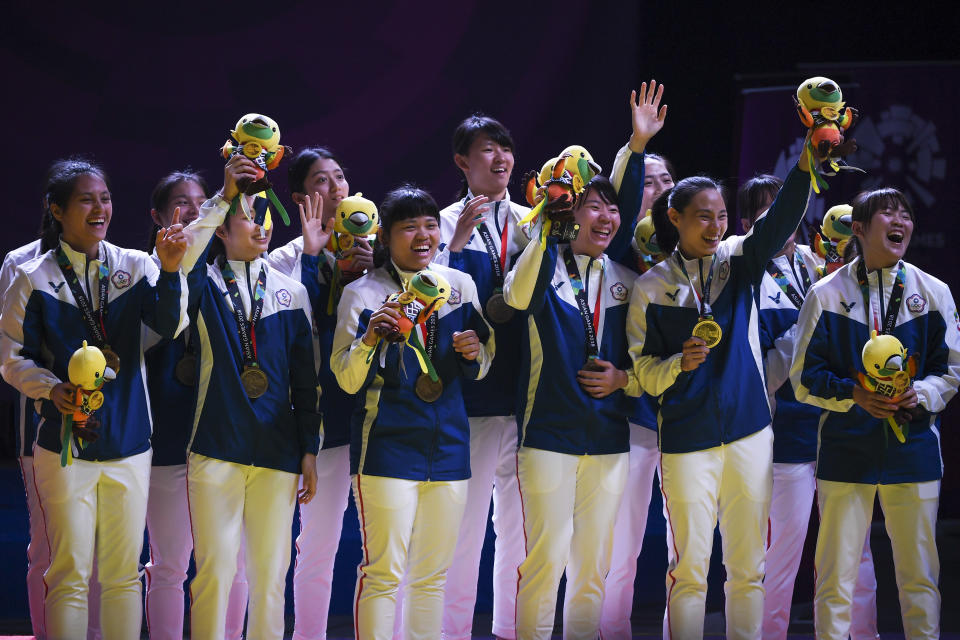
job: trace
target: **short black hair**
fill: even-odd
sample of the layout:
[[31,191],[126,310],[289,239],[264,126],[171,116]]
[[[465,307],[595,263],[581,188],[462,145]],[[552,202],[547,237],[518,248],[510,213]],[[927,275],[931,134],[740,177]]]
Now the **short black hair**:
[[304,185],[310,169],[315,162],[320,159],[327,159],[332,160],[338,164],[342,168],[342,164],[332,151],[325,147],[317,146],[304,148],[295,155],[291,164],[288,169],[288,188],[291,193],[304,193]]
[[741,219],[745,219],[753,223],[761,212],[760,210],[768,200],[772,201],[776,198],[784,182],[776,176],[768,174],[758,174],[744,183],[737,192],[737,204],[738,214]]
[[[426,191],[411,184],[407,183],[394,189],[387,193],[379,208],[380,227],[384,234],[388,236],[393,225],[403,220],[425,216],[433,217],[439,223],[440,217],[438,205],[432,196]],[[374,255],[374,266],[379,267],[386,263],[390,259],[388,242],[377,243],[377,249]]]

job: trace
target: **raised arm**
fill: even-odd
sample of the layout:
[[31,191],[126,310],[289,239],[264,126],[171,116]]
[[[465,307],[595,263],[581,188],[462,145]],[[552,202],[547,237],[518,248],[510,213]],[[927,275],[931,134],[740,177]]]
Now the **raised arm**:
[[371,327],[372,311],[367,308],[359,292],[351,285],[344,289],[338,308],[337,324],[332,347],[330,367],[342,389],[351,394],[358,393],[367,381],[372,369],[378,366],[377,352],[381,343],[373,339],[364,340],[372,333]]
[[556,266],[559,248],[556,238],[548,237],[545,250],[538,241],[529,243],[505,278],[503,295],[506,302],[516,309],[529,311],[534,314],[542,305],[545,298],[546,287],[550,285]]

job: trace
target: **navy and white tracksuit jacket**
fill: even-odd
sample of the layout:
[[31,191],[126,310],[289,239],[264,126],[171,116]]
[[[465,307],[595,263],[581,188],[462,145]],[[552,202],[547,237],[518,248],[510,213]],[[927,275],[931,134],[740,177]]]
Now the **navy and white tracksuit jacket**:
[[301,236],[271,252],[267,258],[270,265],[303,284],[308,293],[313,311],[316,330],[315,359],[319,369],[318,378],[322,392],[319,405],[323,418],[323,449],[348,445],[350,441],[350,422],[356,400],[355,396],[342,390],[330,368],[330,359],[337,319],[336,309],[331,316],[326,313],[331,284],[327,277],[334,272],[336,257],[325,248],[318,257],[303,254],[303,241]]
[[[762,430],[772,421],[765,389],[755,290],[764,277],[766,263],[779,251],[804,215],[809,191],[809,176],[794,167],[766,216],[758,220],[748,234],[722,240],[714,256],[684,261],[689,280],[678,265],[679,250],[644,274],[634,288],[627,327],[634,367],[643,390],[661,398],[658,418],[660,448],[663,453],[684,453],[703,450],[734,441]],[[707,280],[712,261],[714,273],[709,297],[714,319],[722,328],[722,339],[697,369],[681,372],[681,351],[699,318],[698,292],[702,292],[703,280]]]
[[637,278],[633,272],[603,255],[596,259],[586,255],[574,255],[592,313],[601,305],[597,333],[599,357],[628,372],[628,387],[601,399],[593,398],[580,387],[575,375],[588,360],[586,331],[562,255],[565,245],[559,245],[555,238],[548,238],[545,251],[537,241],[528,245],[507,278],[505,297],[510,306],[523,310],[523,341],[518,379],[518,441],[521,446],[574,455],[597,455],[629,452],[628,418],[634,409],[634,397],[640,394],[640,388],[630,366],[625,330],[628,301]]
[[[22,394],[17,394],[18,398],[14,401],[15,413],[15,443],[18,456],[32,456],[32,448],[36,438],[36,431],[39,418],[32,401]],[[1,310],[3,297],[15,278],[17,266],[35,258],[41,254],[41,240],[36,240],[11,251],[6,255],[0,268],[0,308]]]
[[[773,458],[774,463],[805,463],[816,459],[816,438],[821,410],[797,400],[788,378],[791,363],[796,321],[801,311],[767,271],[763,277],[758,292],[760,342],[766,365],[767,387],[773,413],[772,425],[774,433]],[[796,256],[792,264],[787,255],[775,257],[772,262],[801,296],[806,295]],[[806,245],[795,246],[795,256],[799,255],[812,282],[816,281],[817,275],[815,269],[824,262]]]
[[866,310],[857,278],[858,259],[822,279],[809,292],[799,316],[791,378],[797,398],[821,409],[817,463],[817,478],[830,481],[875,484],[889,484],[933,481],[942,478],[939,429],[939,416],[960,385],[960,320],[948,285],[907,263],[903,300],[892,332],[915,360],[917,369],[913,382],[924,415],[910,423],[906,443],[899,443],[885,420],[873,418],[852,401],[857,372],[863,372],[861,354],[877,315],[879,325],[883,322],[898,266],[868,272],[871,308]]
[[[339,305],[331,368],[345,392],[358,394],[351,425],[351,474],[363,474],[418,481],[456,481],[470,478],[469,425],[463,398],[463,380],[480,380],[489,369],[495,350],[493,331],[483,318],[473,281],[466,273],[432,263],[429,268],[444,276],[451,284],[451,294],[447,303],[436,312],[438,319],[435,351],[431,360],[443,384],[443,394],[433,403],[423,402],[413,390],[421,369],[413,349],[403,343],[378,342],[372,349],[361,342],[371,316],[389,296],[401,289],[384,267],[374,269],[345,287]],[[453,333],[473,329],[483,345],[475,361],[463,359],[452,347]],[[405,281],[415,274],[396,270]]]
[[[508,416],[516,413],[516,373],[519,368],[522,320],[516,312],[507,323],[493,325],[497,332],[497,356],[483,380],[464,385],[463,394],[468,416],[474,417],[491,416]],[[469,274],[476,286],[478,302],[485,315],[485,305],[496,287],[495,276],[483,237],[475,230],[461,252],[451,252],[448,247],[439,253],[436,261],[442,263],[445,259],[450,267]],[[508,229],[506,259],[503,275],[507,274],[522,250],[530,241],[525,232],[517,223],[530,212],[528,208],[512,202],[508,194],[504,200],[490,203],[484,224],[498,252],[503,248],[501,234],[505,225]],[[447,243],[453,237],[459,215],[467,202],[474,197],[469,191],[465,198],[440,211],[441,238]]]
[[267,375],[269,385],[265,394],[253,400],[246,395],[240,378],[244,362],[236,320],[218,260],[217,264],[204,264],[210,240],[216,227],[223,223],[230,203],[217,196],[202,205],[200,217],[187,228],[192,240],[182,268],[189,270],[191,333],[198,359],[196,407],[189,450],[209,458],[300,474],[303,454],[317,454],[320,446],[320,415],[317,410],[317,378],[313,354],[311,309],[306,290],[300,283],[274,269],[262,258],[249,262],[230,261],[248,319],[250,315],[252,294],[262,265],[267,272],[262,314],[255,327],[255,341],[259,365]]
[[[172,338],[187,325],[187,288],[181,274],[162,272],[147,253],[118,247],[105,241],[100,242],[98,259],[91,260],[61,241],[60,245],[69,259],[93,308],[98,308],[99,267],[105,259],[109,268],[108,311],[106,319],[106,338],[122,362],[116,378],[103,386],[104,406],[93,414],[99,421],[98,438],[79,451],[78,459],[93,461],[120,459],[150,450],[151,421],[143,353],[141,321],[162,336]],[[62,415],[49,400],[50,390],[60,382],[68,381],[67,366],[71,356],[84,340],[92,344],[93,339],[57,262],[54,249],[18,267],[16,278],[5,296],[3,313],[2,370],[4,379],[30,398],[42,400],[37,442],[41,447],[58,454],[61,449],[60,431]]]

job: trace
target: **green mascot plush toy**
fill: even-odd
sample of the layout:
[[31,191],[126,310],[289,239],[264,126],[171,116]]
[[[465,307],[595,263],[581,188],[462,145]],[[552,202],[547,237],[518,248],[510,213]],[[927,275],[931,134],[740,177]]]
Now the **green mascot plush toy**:
[[846,107],[839,85],[830,79],[823,77],[812,77],[801,83],[796,92],[795,103],[801,121],[810,131],[808,146],[809,170],[812,188],[819,194],[821,188],[828,189],[816,158],[825,156],[833,172],[825,175],[833,175],[842,168],[850,170],[861,170],[838,163],[838,159],[855,151],[857,147],[854,139],[845,140],[843,133],[853,125],[858,117],[857,109]]
[[361,191],[340,201],[336,209],[333,232],[328,243],[328,249],[337,257],[327,305],[327,315],[333,315],[334,307],[339,299],[344,285],[360,276],[362,272],[351,271],[347,268],[351,260],[344,257],[343,252],[353,247],[357,239],[366,238],[376,234],[379,228],[379,217],[376,205],[370,200],[363,197]]
[[843,255],[845,247],[852,237],[852,206],[845,204],[841,204],[832,207],[825,212],[820,231],[814,238],[813,247],[818,256],[824,259],[825,263],[822,267],[817,267],[816,271],[820,277],[831,273],[843,265]]
[[[252,217],[242,194],[253,195],[262,192],[280,215],[285,225],[289,226],[290,222],[288,214],[272,189],[272,184],[267,177],[267,172],[277,167],[286,153],[292,152],[291,148],[280,145],[280,131],[276,121],[264,115],[251,113],[240,118],[230,134],[233,140],[227,140],[221,149],[221,154],[226,160],[237,154],[243,154],[258,166],[257,180],[238,184],[241,194],[231,202],[229,214],[235,213],[239,204],[247,217]],[[263,220],[254,220],[261,225]]]

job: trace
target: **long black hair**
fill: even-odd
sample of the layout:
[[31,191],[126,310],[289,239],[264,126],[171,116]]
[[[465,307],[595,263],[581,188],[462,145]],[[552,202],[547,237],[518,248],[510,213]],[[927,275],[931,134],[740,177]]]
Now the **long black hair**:
[[294,156],[293,160],[288,169],[288,188],[291,193],[304,193],[305,186],[304,185],[310,169],[315,162],[320,159],[328,159],[335,162],[343,169],[342,163],[340,161],[332,151],[325,147],[319,146],[305,148],[301,150]]
[[67,206],[77,181],[82,176],[88,174],[101,178],[110,191],[110,182],[108,176],[102,168],[89,160],[79,157],[73,157],[55,161],[48,170],[45,181],[39,237],[41,241],[41,251],[47,251],[58,246],[60,236],[62,232],[62,225],[53,215],[51,208],[54,204],[63,211]]
[[411,184],[404,184],[387,193],[379,208],[380,222],[380,228],[385,241],[377,243],[374,254],[374,266],[379,267],[384,265],[390,258],[388,237],[393,224],[407,219],[425,216],[433,217],[439,222],[440,218],[438,205],[432,196],[427,192]]
[[[153,191],[151,197],[152,210],[160,211],[167,208],[174,187],[183,182],[194,182],[200,187],[205,196],[209,197],[209,190],[206,180],[198,173],[188,168],[183,170],[171,172],[159,180]],[[156,237],[157,232],[162,228],[155,221],[148,238],[147,253],[152,253],[155,247]]]
[[653,206],[652,211],[653,222],[657,237],[657,242],[665,256],[671,254],[679,243],[679,234],[677,229],[669,219],[668,210],[672,208],[682,212],[697,194],[704,190],[715,189],[722,192],[721,186],[711,178],[704,176],[693,176],[681,180],[675,186],[661,194],[657,201],[663,198],[667,198],[667,206]]
[[[455,155],[467,156],[475,139],[481,135],[486,135],[497,144],[514,152],[516,148],[512,137],[509,131],[502,123],[491,117],[476,112],[462,121],[455,129],[452,140],[452,148]],[[465,176],[463,176],[461,187],[455,200],[460,200],[466,196],[469,188]]]

